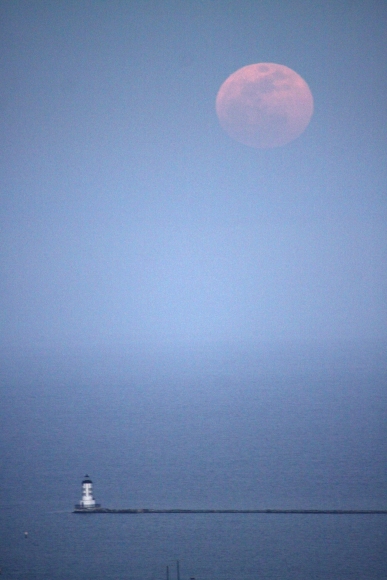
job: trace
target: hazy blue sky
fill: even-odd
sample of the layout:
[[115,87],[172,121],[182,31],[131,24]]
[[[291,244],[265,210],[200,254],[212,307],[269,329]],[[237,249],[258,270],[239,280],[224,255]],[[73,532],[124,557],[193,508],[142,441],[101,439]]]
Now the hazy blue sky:
[[[386,302],[387,4],[380,1],[246,1],[32,1],[1,1],[1,62],[0,107],[2,140],[1,161],[2,298],[1,343],[22,348],[35,344],[59,347],[75,344],[205,344],[222,341],[234,343],[386,338]],[[220,128],[215,112],[215,97],[222,82],[239,67],[258,62],[276,62],[294,69],[307,81],[315,98],[315,113],[305,133],[290,145],[270,150],[256,150],[235,142]]]

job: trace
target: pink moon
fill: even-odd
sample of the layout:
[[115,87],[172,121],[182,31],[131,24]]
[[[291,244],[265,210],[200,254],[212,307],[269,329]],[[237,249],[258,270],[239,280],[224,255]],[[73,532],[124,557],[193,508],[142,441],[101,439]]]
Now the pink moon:
[[308,85],[301,76],[291,69],[283,65],[272,63],[259,63],[245,66],[229,76],[220,87],[216,99],[216,111],[220,124],[230,137],[243,144],[256,148],[272,148],[284,145],[292,141],[301,135],[308,125],[313,113],[313,97]]

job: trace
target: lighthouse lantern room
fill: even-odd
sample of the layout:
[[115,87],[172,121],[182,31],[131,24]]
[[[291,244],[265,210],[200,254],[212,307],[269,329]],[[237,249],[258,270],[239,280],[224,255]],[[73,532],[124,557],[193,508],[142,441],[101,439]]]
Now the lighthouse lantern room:
[[82,482],[82,498],[79,504],[75,506],[77,509],[91,509],[95,508],[100,507],[100,504],[96,504],[95,500],[93,497],[93,486],[92,481],[88,475],[86,475]]

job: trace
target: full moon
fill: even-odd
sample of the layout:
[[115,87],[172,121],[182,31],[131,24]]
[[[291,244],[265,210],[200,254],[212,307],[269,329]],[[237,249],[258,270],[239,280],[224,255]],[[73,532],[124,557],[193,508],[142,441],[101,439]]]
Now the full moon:
[[257,148],[272,148],[284,145],[292,141],[302,134],[308,125],[313,113],[313,96],[307,84],[300,75],[291,69],[283,65],[272,63],[259,63],[246,66],[238,70],[229,76],[221,86],[216,98],[216,112],[221,126],[233,139],[246,145]]

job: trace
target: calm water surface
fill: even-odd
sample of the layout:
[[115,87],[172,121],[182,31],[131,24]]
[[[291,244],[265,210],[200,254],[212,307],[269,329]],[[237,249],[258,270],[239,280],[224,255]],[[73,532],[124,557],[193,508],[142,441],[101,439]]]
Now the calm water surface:
[[379,580],[387,578],[387,515],[325,515],[211,514],[75,515],[70,512],[80,498],[82,477],[88,472],[93,479],[96,500],[106,507],[257,509],[262,508],[387,509],[386,451],[387,447],[387,413],[386,348],[273,352],[185,354],[148,358],[110,353],[106,356],[35,354],[21,358],[5,353],[3,357],[0,413],[2,470],[0,474],[1,491],[0,564],[3,579],[101,579],[164,580],[169,565],[171,580],[176,579],[176,560],[180,561],[181,580],[253,580],[264,579]]
[[[386,556],[387,516],[205,515],[141,515],[79,516],[66,513],[43,513],[38,516],[20,520],[12,518],[8,525],[8,547],[4,555],[3,574],[5,578],[100,579],[118,579],[149,580],[165,578],[165,568],[170,565],[170,578],[176,578],[175,561],[180,560],[180,578],[250,580],[254,578],[273,579],[344,579],[357,578],[377,580],[387,577],[387,560]],[[29,538],[24,539],[22,523],[29,528]]]

